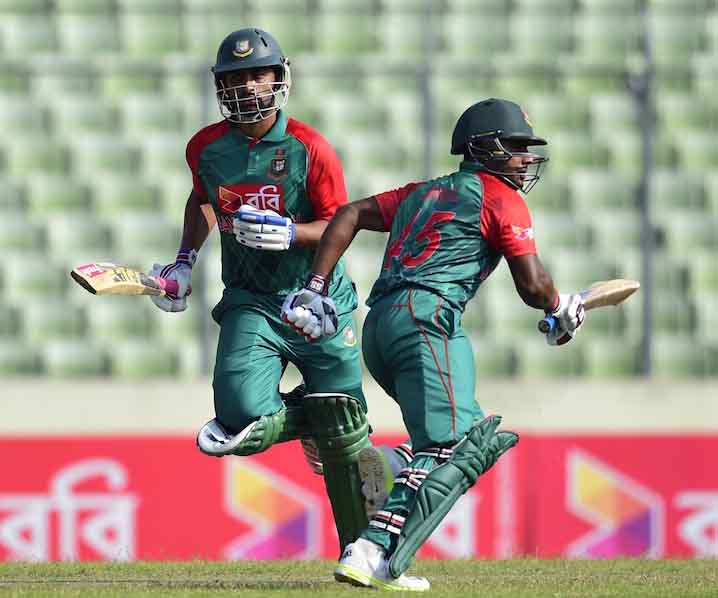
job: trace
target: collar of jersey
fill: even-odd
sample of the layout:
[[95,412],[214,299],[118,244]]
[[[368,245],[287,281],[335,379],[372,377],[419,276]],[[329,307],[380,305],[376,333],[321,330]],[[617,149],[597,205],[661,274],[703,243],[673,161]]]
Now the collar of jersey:
[[[271,129],[260,139],[257,141],[266,142],[264,141],[273,142],[280,142],[286,137],[287,117],[283,111],[279,110],[277,113],[277,118]],[[238,130],[240,129],[236,129],[237,133],[250,144],[252,138],[247,137]]]
[[474,173],[479,172],[484,170],[483,165],[477,162],[464,160],[460,163],[459,170],[466,171]]

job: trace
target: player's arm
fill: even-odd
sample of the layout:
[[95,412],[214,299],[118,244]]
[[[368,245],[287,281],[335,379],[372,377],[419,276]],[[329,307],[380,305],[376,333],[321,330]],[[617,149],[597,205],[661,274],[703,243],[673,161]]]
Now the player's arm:
[[525,254],[506,258],[512,275],[516,290],[526,305],[546,311],[553,311],[558,293],[551,277],[536,254]]
[[317,220],[307,223],[295,223],[295,236],[292,244],[294,245],[306,247],[317,247],[321,238],[329,223],[327,220]]
[[326,228],[317,249],[312,270],[313,274],[327,279],[340,258],[345,252],[359,230],[385,231],[385,225],[384,218],[374,197],[353,202],[341,207]]
[[216,218],[210,204],[206,203],[202,203],[201,197],[193,190],[192,190],[186,203],[184,214],[184,221],[183,230],[180,247],[198,251],[204,243],[216,223]]

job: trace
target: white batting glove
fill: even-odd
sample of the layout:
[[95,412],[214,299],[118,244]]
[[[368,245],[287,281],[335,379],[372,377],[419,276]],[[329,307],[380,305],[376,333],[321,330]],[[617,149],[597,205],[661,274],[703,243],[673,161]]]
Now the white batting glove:
[[176,280],[178,287],[177,293],[168,293],[163,296],[150,296],[150,298],[157,307],[167,312],[179,312],[184,311],[187,307],[187,299],[191,292],[191,283],[190,283],[192,268],[197,258],[197,251],[182,249],[178,252],[175,262],[167,265],[163,265],[155,263],[149,273],[152,276],[160,277],[169,280]]
[[289,249],[295,237],[295,225],[291,218],[284,217],[271,210],[260,210],[248,205],[242,205],[234,216],[233,223],[233,231],[238,242],[253,249],[275,251],[284,251]]
[[291,326],[308,341],[315,341],[324,336],[332,336],[337,332],[338,324],[338,319],[336,307],[332,299],[323,294],[326,287],[326,281],[322,276],[312,275],[306,287],[289,295],[284,302],[281,312],[281,319]]
[[585,321],[585,312],[582,297],[577,293],[559,293],[556,307],[551,311],[546,311],[547,315],[552,315],[557,321],[557,326],[546,334],[547,343],[552,346],[563,345],[571,340]]

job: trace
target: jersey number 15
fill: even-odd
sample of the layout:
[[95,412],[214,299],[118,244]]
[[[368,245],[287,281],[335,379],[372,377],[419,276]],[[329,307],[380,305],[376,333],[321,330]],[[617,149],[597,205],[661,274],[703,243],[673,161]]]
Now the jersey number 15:
[[431,214],[414,239],[415,243],[427,242],[422,250],[416,255],[412,255],[409,250],[403,251],[405,243],[409,236],[419,214],[418,211],[403,229],[401,234],[388,248],[383,269],[389,269],[392,258],[400,257],[401,264],[408,268],[415,268],[430,258],[437,250],[441,242],[441,233],[438,227],[443,223],[453,220],[456,216],[456,212],[446,211],[438,211]]

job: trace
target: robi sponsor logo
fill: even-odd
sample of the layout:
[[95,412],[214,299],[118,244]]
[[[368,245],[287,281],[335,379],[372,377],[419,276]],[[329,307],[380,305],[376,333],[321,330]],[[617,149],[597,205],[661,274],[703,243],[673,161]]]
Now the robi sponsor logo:
[[218,187],[217,200],[220,211],[227,214],[232,214],[238,211],[242,205],[249,205],[260,210],[272,210],[280,214],[284,214],[284,207],[283,188],[281,184],[242,183]]

